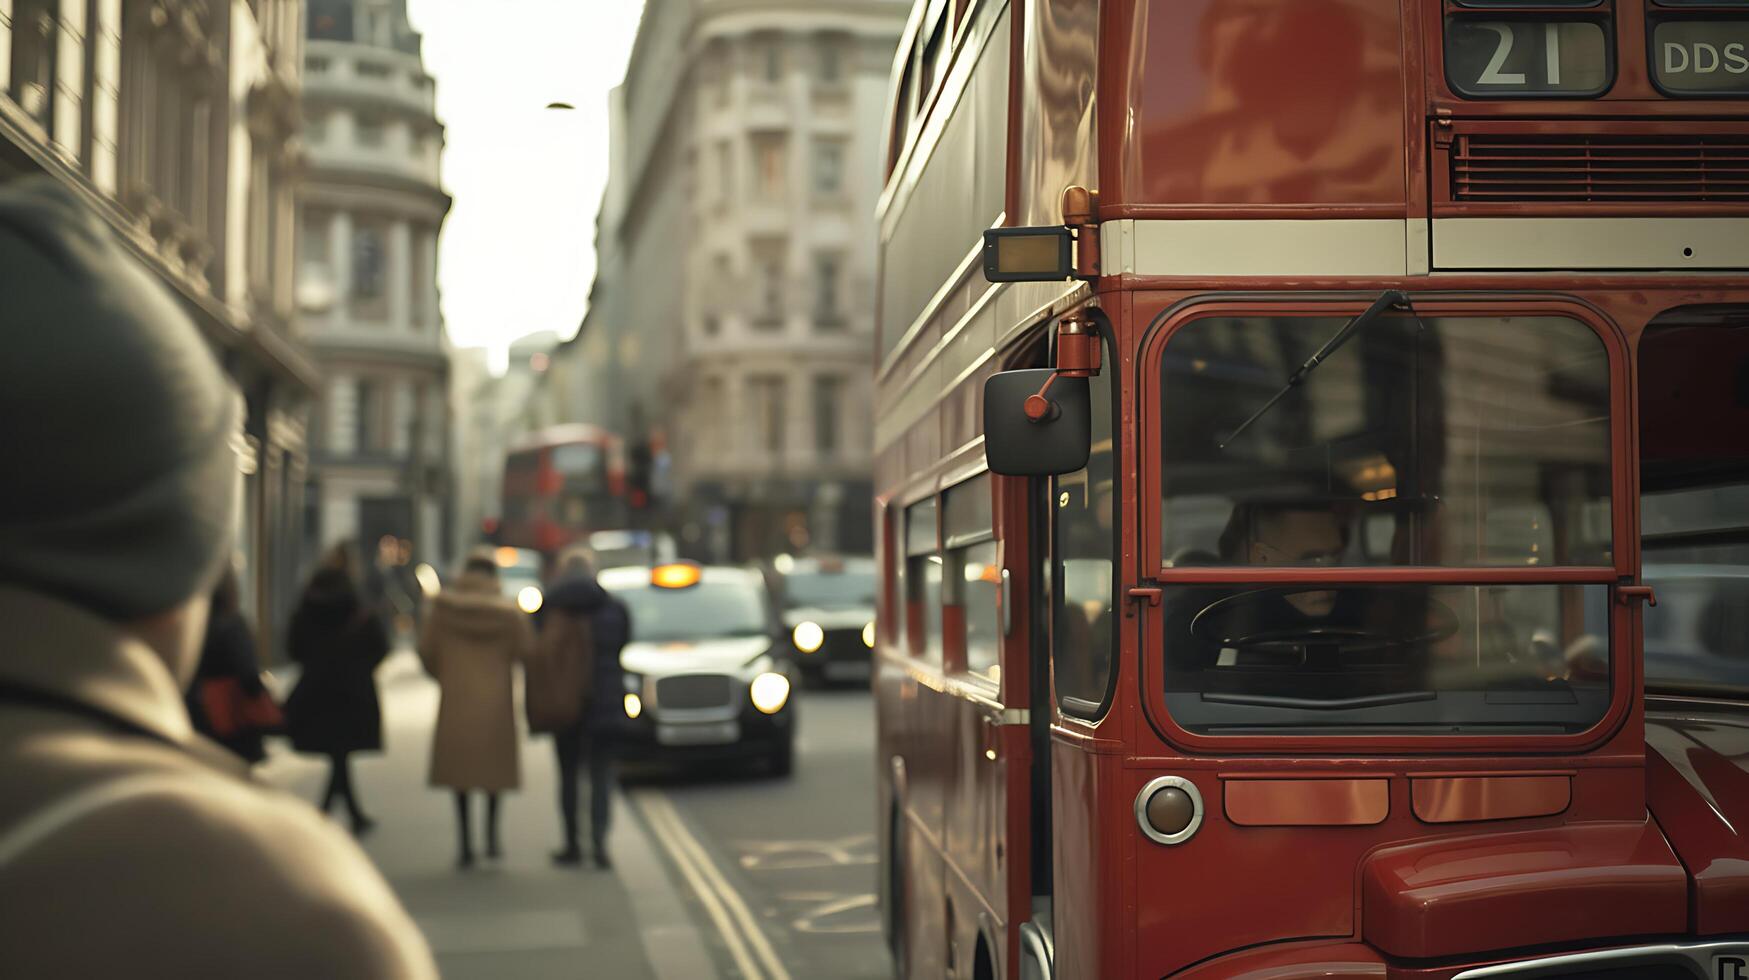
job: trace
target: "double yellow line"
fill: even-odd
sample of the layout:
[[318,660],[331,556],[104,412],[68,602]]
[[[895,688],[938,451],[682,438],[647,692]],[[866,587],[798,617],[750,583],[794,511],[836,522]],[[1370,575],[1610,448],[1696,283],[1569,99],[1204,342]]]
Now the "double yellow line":
[[740,973],[748,980],[790,980],[790,976],[748,905],[709,857],[701,843],[686,827],[668,798],[657,790],[637,789],[627,794],[650,828],[656,840],[678,867],[721,935]]

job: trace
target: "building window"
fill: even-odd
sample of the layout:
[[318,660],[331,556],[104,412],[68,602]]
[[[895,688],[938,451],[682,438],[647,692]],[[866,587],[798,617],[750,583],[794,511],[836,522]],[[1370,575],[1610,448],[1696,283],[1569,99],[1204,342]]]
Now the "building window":
[[769,39],[761,44],[761,54],[763,65],[764,80],[771,83],[781,82],[784,70],[782,45],[779,39]]
[[376,79],[387,79],[391,73],[391,68],[387,65],[375,62],[361,61],[355,64],[355,71],[358,77]]
[[821,253],[814,256],[814,302],[813,317],[816,327],[823,329],[837,329],[845,325],[840,301],[842,270],[842,259],[838,254]]
[[410,312],[411,326],[416,331],[421,331],[434,316],[429,307],[432,291],[431,284],[434,259],[431,253],[432,239],[426,230],[414,225],[411,236],[411,259],[409,273]]
[[378,451],[382,448],[380,444],[381,427],[378,423],[382,410],[382,393],[377,384],[371,381],[361,380],[356,383],[356,396],[354,410],[353,445],[356,453],[362,455]]
[[813,384],[813,414],[815,422],[815,450],[819,456],[827,458],[834,457],[840,450],[840,431],[845,384],[844,378],[834,375],[823,375],[815,378]]
[[33,120],[47,129],[52,115],[52,94],[54,89],[57,22],[51,0],[19,0],[13,11],[10,54],[11,64],[11,80],[7,95]]
[[327,139],[328,121],[328,113],[312,113],[306,116],[303,134],[306,143],[315,144],[323,142]]
[[817,59],[818,79],[822,84],[833,85],[841,83],[843,79],[843,58],[840,43],[835,40],[824,40],[819,43],[817,50]]
[[816,139],[813,144],[812,167],[812,182],[815,193],[819,195],[836,195],[842,190],[845,153],[843,141],[838,139]]
[[782,241],[767,241],[754,244],[753,259],[757,273],[754,321],[754,326],[768,329],[781,327],[784,321],[785,299],[785,249]]
[[331,68],[331,61],[326,57],[309,56],[305,61],[305,75],[319,75],[326,74]]
[[782,134],[764,133],[753,136],[753,146],[757,167],[757,194],[762,200],[775,201],[783,199],[787,180],[787,151],[786,140]]
[[748,382],[755,412],[756,429],[759,440],[758,448],[774,457],[781,457],[785,449],[786,422],[785,399],[785,379],[781,376],[752,376]]
[[380,116],[365,114],[360,114],[356,119],[356,140],[358,145],[372,148],[381,147],[385,141],[386,123]]
[[350,296],[354,315],[364,319],[380,319],[386,316],[386,230],[378,223],[362,221],[354,227],[352,240]]
[[302,226],[300,244],[303,265],[326,267],[332,260],[330,244],[330,230],[334,215],[330,210],[314,207],[306,207],[302,217]]
[[734,185],[733,149],[729,141],[721,140],[714,145],[714,166],[715,172],[713,186],[717,192],[717,196],[720,201],[727,201],[732,195]]
[[354,0],[307,0],[308,38],[315,40],[351,41],[354,37]]

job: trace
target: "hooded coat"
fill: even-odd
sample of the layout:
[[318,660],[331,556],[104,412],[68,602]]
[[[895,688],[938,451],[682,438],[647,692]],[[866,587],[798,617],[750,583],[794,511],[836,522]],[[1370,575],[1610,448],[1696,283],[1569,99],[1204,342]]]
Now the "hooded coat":
[[361,849],[306,803],[253,780],[242,760],[192,731],[177,679],[159,654],[89,611],[46,596],[0,586],[0,788],[0,972],[9,977],[70,977],[418,980],[437,977],[431,955],[413,923]]
[[[543,660],[529,665],[529,703],[531,727],[539,731],[561,731],[580,724],[592,734],[612,732],[621,724],[625,690],[620,655],[630,636],[630,616],[625,606],[588,575],[573,575],[560,580],[547,592],[541,614]],[[550,638],[568,639],[582,631],[588,636],[587,647],[580,643],[548,642]],[[550,679],[553,689],[544,702],[534,688]],[[536,708],[542,708],[538,722]]]
[[297,751],[333,755],[362,751],[380,751],[382,744],[380,701],[374,675],[389,650],[388,636],[380,620],[361,599],[349,578],[343,573],[325,569],[314,576],[292,618],[288,638],[289,655],[302,666],[302,674],[285,707],[288,733]]
[[519,787],[518,739],[513,696],[513,668],[532,654],[535,638],[528,618],[513,602],[500,596],[496,578],[469,571],[436,596],[420,630],[419,654],[428,672],[438,681],[442,692],[434,736],[429,780],[432,785],[465,791],[499,792]]

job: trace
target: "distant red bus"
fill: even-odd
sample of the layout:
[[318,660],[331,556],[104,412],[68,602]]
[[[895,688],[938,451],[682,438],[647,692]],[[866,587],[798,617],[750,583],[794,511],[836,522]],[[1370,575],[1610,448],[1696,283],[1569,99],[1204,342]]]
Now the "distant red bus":
[[878,573],[873,665],[881,911],[900,977],[1228,980],[1647,980],[1749,977],[1749,100],[1749,6],[1733,0],[917,0],[893,73],[887,182],[880,201],[874,438]]
[[551,427],[536,433],[512,447],[506,457],[502,491],[502,510],[497,539],[500,545],[533,549],[548,555],[593,532],[625,527],[627,519],[624,454],[620,439],[595,426],[574,424]]

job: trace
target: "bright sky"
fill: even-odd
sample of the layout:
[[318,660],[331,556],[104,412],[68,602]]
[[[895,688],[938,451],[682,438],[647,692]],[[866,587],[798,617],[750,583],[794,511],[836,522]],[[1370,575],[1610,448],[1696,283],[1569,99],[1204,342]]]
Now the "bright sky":
[[[491,347],[494,370],[503,370],[510,341],[545,329],[569,338],[581,321],[596,263],[593,247],[594,219],[608,175],[608,91],[622,80],[643,4],[629,0],[407,0],[410,20],[423,35],[425,68],[436,78],[437,114],[447,128],[442,181],[455,200],[441,236],[439,281],[449,336],[457,347]],[[547,110],[554,101],[574,104],[575,111]]]

